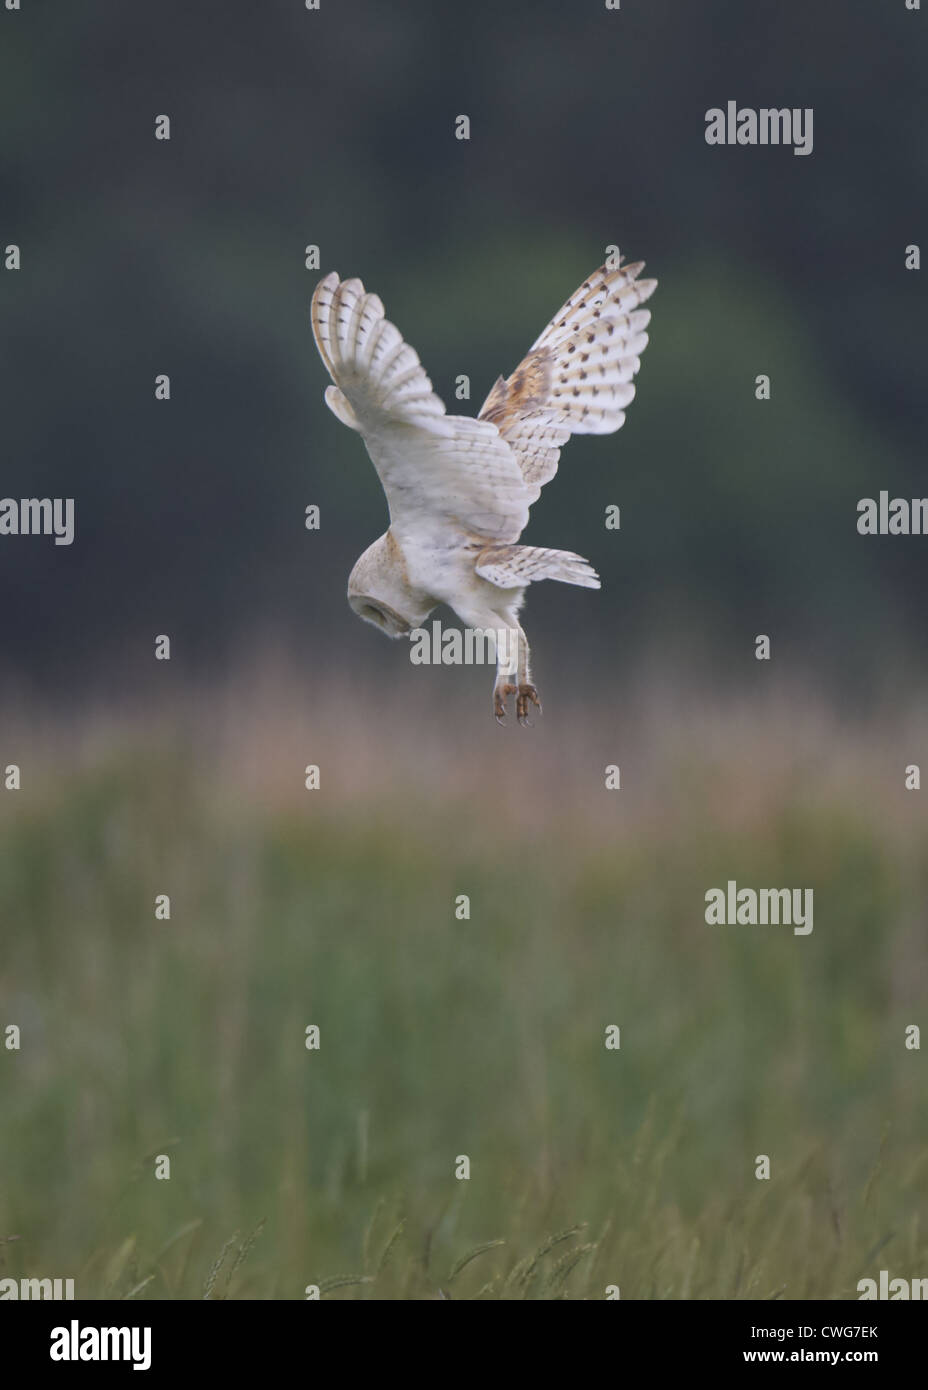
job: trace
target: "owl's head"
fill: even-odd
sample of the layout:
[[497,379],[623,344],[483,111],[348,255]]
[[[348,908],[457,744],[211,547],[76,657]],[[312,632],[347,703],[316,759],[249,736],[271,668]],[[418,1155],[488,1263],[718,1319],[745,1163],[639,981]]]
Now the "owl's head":
[[354,612],[392,638],[408,636],[412,629],[421,625],[435,604],[427,595],[415,589],[409,582],[402,550],[389,530],[365,551],[354,566],[348,580],[348,601]]

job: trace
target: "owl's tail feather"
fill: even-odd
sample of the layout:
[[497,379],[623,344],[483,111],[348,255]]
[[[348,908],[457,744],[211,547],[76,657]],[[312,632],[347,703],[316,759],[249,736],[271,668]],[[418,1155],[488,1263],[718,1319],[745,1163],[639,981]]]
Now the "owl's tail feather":
[[477,557],[475,568],[478,575],[500,588],[521,588],[532,582],[549,579],[593,589],[601,588],[599,577],[588,561],[576,553],[554,549],[520,545],[491,545],[484,548]]

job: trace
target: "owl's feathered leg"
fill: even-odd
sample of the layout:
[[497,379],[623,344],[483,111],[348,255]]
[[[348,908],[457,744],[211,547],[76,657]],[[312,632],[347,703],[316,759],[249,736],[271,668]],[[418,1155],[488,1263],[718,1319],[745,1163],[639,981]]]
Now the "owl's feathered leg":
[[519,654],[517,671],[518,681],[518,690],[516,702],[516,712],[519,723],[524,727],[531,727],[528,715],[530,705],[536,707],[540,713],[542,708],[538,692],[532,681],[530,666],[530,651],[525,632],[519,627]]
[[510,695],[516,695],[516,713],[518,721],[523,727],[532,727],[528,717],[530,705],[542,710],[537,690],[532,682],[530,667],[530,651],[527,638],[521,626],[516,623],[507,629],[510,637],[510,649],[504,653],[498,652],[497,673],[493,691],[494,711],[497,722],[503,723],[507,710],[507,702]]
[[493,700],[494,714],[498,723],[503,724],[506,716],[509,695],[517,694],[516,678],[518,673],[520,656],[519,647],[519,629],[513,618],[507,614],[504,628],[497,625],[496,676],[493,691]]
[[515,695],[516,714],[520,725],[530,726],[527,716],[531,706],[541,710],[540,700],[530,674],[530,653],[528,639],[518,620],[518,615],[524,596],[524,590],[510,591],[508,595],[499,594],[492,607],[488,604],[454,604],[455,611],[467,627],[496,633],[496,675],[493,691],[493,711],[498,723],[504,723],[509,696]]

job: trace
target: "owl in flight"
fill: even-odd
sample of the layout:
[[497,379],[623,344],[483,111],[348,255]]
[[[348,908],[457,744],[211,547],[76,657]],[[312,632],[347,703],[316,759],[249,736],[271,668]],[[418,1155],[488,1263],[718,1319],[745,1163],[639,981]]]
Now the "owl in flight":
[[508,632],[512,650],[505,662],[498,658],[492,705],[500,723],[512,694],[520,724],[540,702],[530,671],[528,642],[517,618],[529,583],[547,578],[590,588],[600,588],[595,570],[577,553],[517,543],[541,488],[557,472],[560,450],[572,433],[608,434],[620,428],[633,395],[651,312],[638,307],[655,291],[656,279],[639,279],[643,262],[597,269],[563,305],[509,378],[498,378],[477,418],[447,415],[414,350],[385,317],[381,301],[356,279],[341,280],[333,271],[318,283],[312,299],[312,325],[317,348],[334,384],[327,387],[324,400],[342,423],[361,434],[385,492],[391,521],[387,531],[360,556],[348,579],[348,600],[355,613],[394,638],[409,635],[440,601],[452,608],[467,628]]

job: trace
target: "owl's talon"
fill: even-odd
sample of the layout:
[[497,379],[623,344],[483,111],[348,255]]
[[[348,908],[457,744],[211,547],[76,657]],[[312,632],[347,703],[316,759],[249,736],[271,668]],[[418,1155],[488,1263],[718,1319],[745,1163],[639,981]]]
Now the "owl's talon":
[[494,687],[494,712],[497,722],[502,725],[505,720],[505,716],[507,712],[506,705],[509,695],[517,693],[517,687],[512,684],[507,683]]
[[534,727],[533,723],[528,719],[529,705],[533,705],[541,713],[542,707],[536,688],[531,683],[523,683],[519,685],[516,703],[516,711],[519,724],[523,727]]

